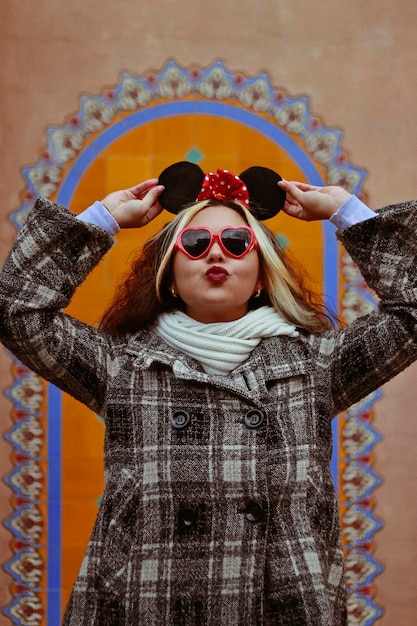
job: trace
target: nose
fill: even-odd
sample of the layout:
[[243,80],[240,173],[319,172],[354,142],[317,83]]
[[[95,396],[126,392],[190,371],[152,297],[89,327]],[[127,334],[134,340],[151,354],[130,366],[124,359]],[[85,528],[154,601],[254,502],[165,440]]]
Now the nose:
[[207,255],[207,259],[209,262],[213,262],[215,260],[219,260],[224,259],[224,253],[221,247],[218,242],[219,241],[214,241],[209,250]]

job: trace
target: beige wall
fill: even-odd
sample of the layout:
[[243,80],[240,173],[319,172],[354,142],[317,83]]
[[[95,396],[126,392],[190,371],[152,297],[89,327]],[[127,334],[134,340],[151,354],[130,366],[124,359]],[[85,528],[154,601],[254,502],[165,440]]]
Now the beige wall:
[[[15,231],[5,217],[19,206],[19,194],[24,186],[20,169],[37,161],[45,141],[44,128],[62,124],[67,113],[77,110],[80,92],[96,95],[103,87],[115,85],[122,69],[139,75],[150,69],[160,70],[171,57],[184,66],[206,66],[220,58],[230,70],[253,75],[266,70],[274,87],[282,87],[290,96],[308,95],[310,106],[328,128],[342,127],[343,143],[352,163],[369,171],[365,186],[372,208],[417,196],[416,146],[417,142],[417,120],[415,111],[417,96],[415,32],[417,11],[416,0],[324,0],[316,3],[311,0],[180,0],[111,0],[43,0],[39,2],[0,0],[0,150],[1,158],[0,179],[2,194],[0,241],[0,259],[4,258]],[[376,426],[384,438],[376,449],[376,471],[385,481],[377,492],[377,516],[384,520],[384,528],[377,536],[377,559],[386,566],[378,581],[377,604],[386,607],[385,626],[410,626],[415,623],[417,592],[414,570],[416,561],[417,501],[415,458],[417,391],[415,366],[385,386],[383,401],[378,402]],[[0,396],[0,431],[10,429],[8,400]],[[0,364],[1,390],[10,384],[9,361],[2,350]],[[9,447],[0,439],[0,476],[8,473]],[[1,518],[8,516],[8,489],[0,484]],[[7,576],[0,574],[0,606],[7,602]],[[0,561],[8,549],[8,534],[0,527]]]

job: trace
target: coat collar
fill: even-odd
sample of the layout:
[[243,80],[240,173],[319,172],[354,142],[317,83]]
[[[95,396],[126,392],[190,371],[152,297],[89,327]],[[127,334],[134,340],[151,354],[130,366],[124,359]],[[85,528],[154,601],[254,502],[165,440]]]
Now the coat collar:
[[131,337],[126,351],[134,357],[134,366],[139,369],[149,369],[155,363],[160,363],[171,369],[176,378],[214,386],[220,388],[227,389],[253,401],[261,401],[268,393],[268,383],[273,380],[277,380],[310,373],[313,368],[312,360],[309,353],[307,342],[303,338],[277,337],[263,339],[253,351],[249,358],[226,377],[209,375],[204,372],[200,364],[193,359],[169,346],[157,335],[151,331],[143,330]]

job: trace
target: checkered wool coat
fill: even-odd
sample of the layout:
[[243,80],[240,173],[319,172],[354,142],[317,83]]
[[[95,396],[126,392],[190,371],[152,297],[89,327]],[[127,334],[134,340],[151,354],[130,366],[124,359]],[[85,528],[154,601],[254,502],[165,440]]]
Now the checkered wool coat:
[[248,359],[226,378],[210,377],[195,361],[172,349],[150,331],[115,339],[62,313],[74,290],[112,245],[112,238],[96,226],[79,222],[67,209],[45,200],[38,200],[21,232],[0,275],[0,333],[2,341],[22,362],[102,415],[106,421],[105,452],[106,488],[89,545],[64,618],[65,626],[210,625],[226,626],[291,625],[338,626],[345,623],[345,597],[337,504],[329,470],[332,417],[382,384],[417,358],[416,305],[417,202],[406,203],[384,209],[378,216],[341,231],[337,235],[382,300],[379,309],[342,330],[311,336],[265,338]]

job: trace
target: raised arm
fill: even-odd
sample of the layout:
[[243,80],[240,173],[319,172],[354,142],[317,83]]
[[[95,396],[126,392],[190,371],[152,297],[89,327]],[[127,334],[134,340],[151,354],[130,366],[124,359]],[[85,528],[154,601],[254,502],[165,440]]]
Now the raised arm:
[[417,201],[412,201],[385,208],[373,215],[374,219],[366,219],[351,226],[338,231],[338,237],[360,270],[369,287],[377,294],[379,300],[376,309],[370,314],[359,318],[349,326],[330,336],[326,342],[326,354],[330,356],[329,369],[330,380],[329,384],[335,404],[335,413],[345,409],[385,383],[417,359],[417,269],[415,261],[417,254]]
[[43,377],[69,393],[98,412],[104,397],[106,380],[105,371],[109,345],[105,338],[94,329],[64,314],[63,310],[68,304],[76,287],[81,283],[113,243],[112,238],[102,230],[77,220],[74,215],[61,206],[40,198],[29,214],[0,273],[0,340],[20,361]]
[[[79,219],[64,207],[40,198],[29,214],[0,273],[0,340],[24,364],[98,412],[104,400],[109,365],[114,357],[115,343],[111,337],[63,313],[77,287],[98,263],[114,241],[108,232],[86,220]],[[156,198],[163,189],[152,179],[132,188],[111,193],[102,201],[121,228],[145,225],[162,210]]]
[[283,211],[292,217],[307,221],[329,219],[338,227],[337,236],[359,268],[366,282],[379,298],[378,306],[374,312],[358,319],[348,327],[329,333],[324,340],[325,350],[322,338],[312,338],[313,343],[318,344],[320,353],[316,360],[327,372],[322,379],[327,381],[325,392],[331,390],[334,414],[344,410],[393,377],[417,359],[417,271],[415,261],[417,254],[417,201],[407,202],[385,208],[375,213],[342,188],[335,186],[319,187],[297,182],[280,181],[279,185],[288,193]]

